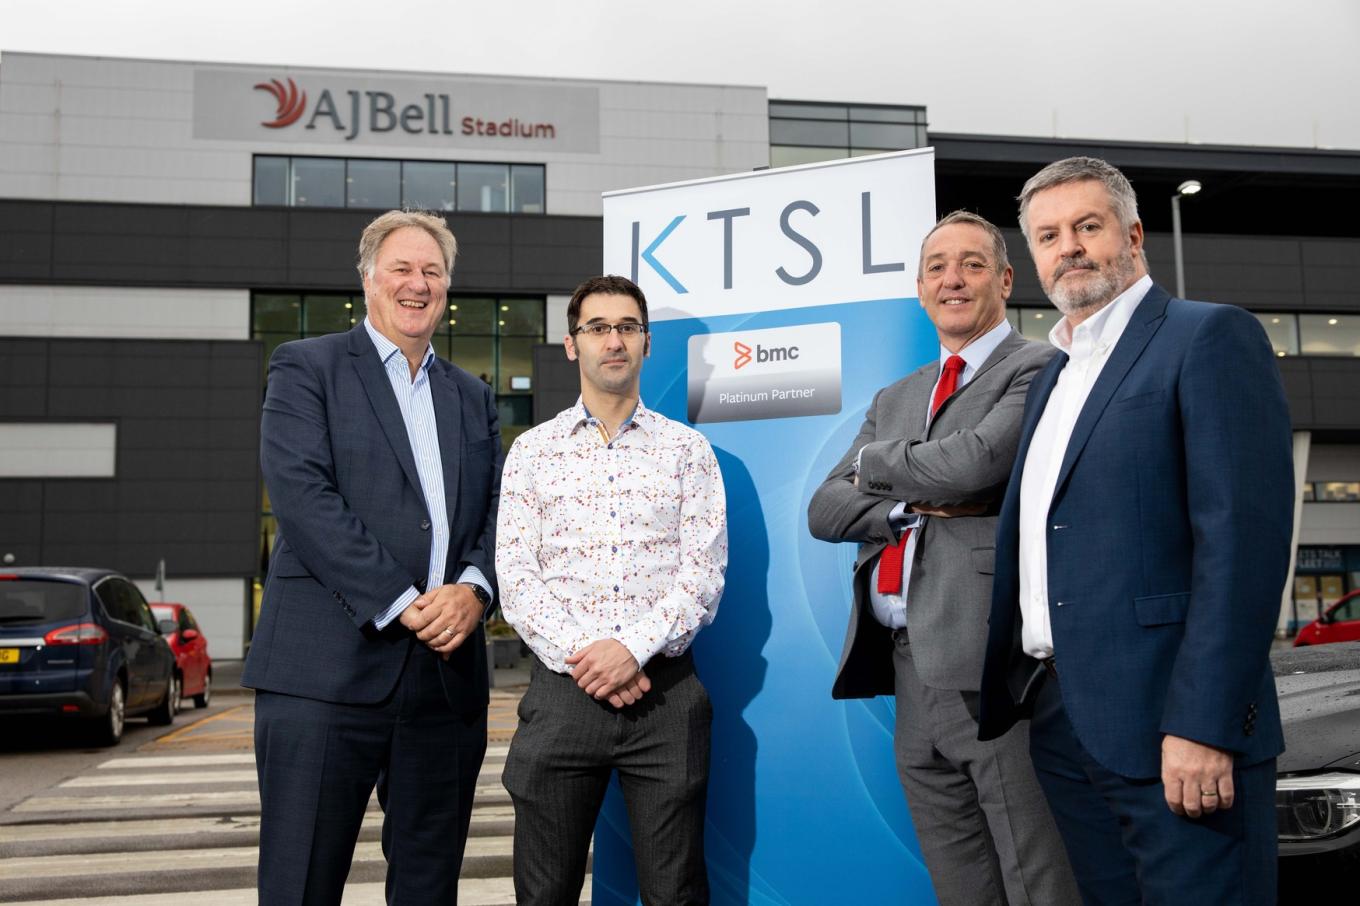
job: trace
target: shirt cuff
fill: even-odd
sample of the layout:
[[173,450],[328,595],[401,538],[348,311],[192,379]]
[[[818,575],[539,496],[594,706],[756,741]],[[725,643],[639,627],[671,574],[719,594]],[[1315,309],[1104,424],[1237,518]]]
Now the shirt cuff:
[[418,590],[412,585],[383,612],[373,618],[373,624],[378,630],[382,630],[401,614],[419,595]]
[[484,574],[476,566],[467,565],[459,576],[457,583],[473,584],[487,592],[489,600],[486,611],[483,615],[484,620],[495,605],[495,594]]

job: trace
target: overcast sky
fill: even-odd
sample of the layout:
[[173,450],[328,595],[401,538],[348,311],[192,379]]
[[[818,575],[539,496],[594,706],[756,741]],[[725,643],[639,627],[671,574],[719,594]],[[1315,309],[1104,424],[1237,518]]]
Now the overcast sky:
[[764,85],[772,98],[926,104],[933,131],[1360,149],[1360,0],[1144,0],[1128,3],[1045,0],[971,0],[925,3],[908,0],[677,0],[442,0],[45,0],[0,0],[0,49],[51,53],[381,69]]

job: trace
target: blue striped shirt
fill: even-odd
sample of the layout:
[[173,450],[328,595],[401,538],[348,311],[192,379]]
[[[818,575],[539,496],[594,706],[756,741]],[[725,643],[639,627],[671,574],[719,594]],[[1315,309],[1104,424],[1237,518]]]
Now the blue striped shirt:
[[[382,361],[400,409],[411,447],[431,523],[431,548],[426,589],[433,590],[443,584],[449,547],[449,526],[440,451],[428,369],[435,358],[433,348],[429,346],[414,379],[411,378],[408,362],[397,346],[379,332],[366,317],[364,325]],[[381,630],[399,616],[420,594],[414,584],[401,594],[386,611],[374,618],[373,624]],[[457,582],[475,584],[492,594],[489,583],[479,569],[469,564],[463,571]]]

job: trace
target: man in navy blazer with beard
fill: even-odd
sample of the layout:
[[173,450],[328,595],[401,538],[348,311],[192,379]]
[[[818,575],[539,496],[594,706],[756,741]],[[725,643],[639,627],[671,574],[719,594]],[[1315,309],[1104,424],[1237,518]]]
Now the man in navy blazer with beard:
[[999,518],[990,630],[981,691],[981,737],[991,738],[1031,713],[1031,754],[1087,904],[1273,903],[1276,895],[1275,758],[1284,746],[1268,656],[1290,557],[1294,494],[1290,418],[1272,350],[1257,319],[1240,308],[1174,299],[1148,277],[1134,193],[1123,173],[1101,160],[1074,157],[1045,167],[1021,191],[1020,221],[1045,290],[1064,316],[1049,338],[1061,351],[1030,384],[1017,458]]
[[369,797],[376,785],[384,814],[382,833],[389,904],[454,904],[477,775],[485,752],[488,681],[482,618],[494,592],[493,556],[501,445],[494,399],[487,384],[435,356],[430,341],[445,312],[456,243],[441,217],[394,210],[377,218],[364,230],[358,251],[368,316],[349,332],[283,344],[271,358],[262,424],[262,468],[280,530],[242,683],[257,690],[255,739],[261,801],[259,891],[261,904],[339,904]]

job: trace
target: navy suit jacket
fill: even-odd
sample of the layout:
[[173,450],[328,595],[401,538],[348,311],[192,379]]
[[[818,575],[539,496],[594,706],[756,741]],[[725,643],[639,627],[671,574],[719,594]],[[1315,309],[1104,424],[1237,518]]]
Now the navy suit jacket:
[[[1049,610],[1065,708],[1084,747],[1106,769],[1134,779],[1160,776],[1162,734],[1172,734],[1229,750],[1244,765],[1275,757],[1283,748],[1277,700],[1268,658],[1290,556],[1294,490],[1290,417],[1271,347],[1257,319],[1240,308],[1174,299],[1155,284],[1141,301],[1095,384],[1074,426],[1047,520]],[[994,738],[1026,714],[1035,661],[1020,653],[1018,548],[1021,475],[1034,430],[1068,356],[1059,353],[1032,382],[1022,422],[1020,448],[999,518],[994,586],[980,703],[981,738]]]
[[[379,633],[370,622],[412,585],[424,591],[428,577],[431,523],[402,416],[387,375],[362,322],[347,333],[283,343],[272,355],[262,421],[261,465],[279,530],[256,629],[241,681],[248,687],[332,702],[365,704],[380,702],[393,691],[415,637],[396,620]],[[494,540],[501,462],[498,420],[492,391],[483,381],[436,357],[428,369],[442,462],[450,537],[445,582],[455,582],[467,565],[476,566],[494,587]],[[442,676],[450,706],[463,713],[486,707],[488,696],[485,638],[481,627],[443,663]]]

